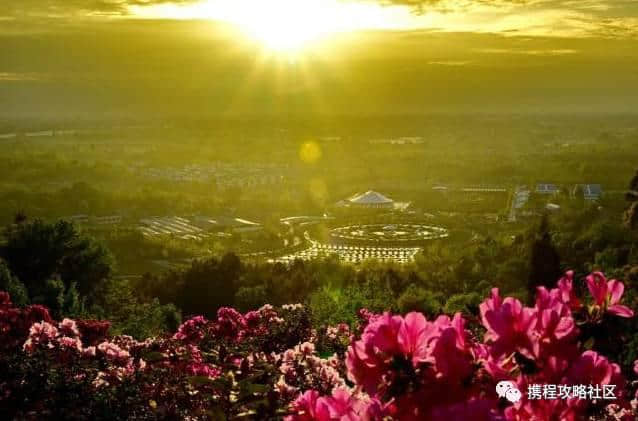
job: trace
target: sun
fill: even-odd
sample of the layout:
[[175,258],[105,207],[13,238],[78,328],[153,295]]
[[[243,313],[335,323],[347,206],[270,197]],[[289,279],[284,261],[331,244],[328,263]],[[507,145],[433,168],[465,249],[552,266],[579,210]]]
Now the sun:
[[318,2],[292,0],[277,0],[279,1],[258,2],[252,9],[236,16],[234,23],[247,35],[264,44],[264,46],[272,50],[285,53],[299,51],[310,43],[348,29],[335,18],[335,9],[329,5],[329,1],[321,7]]
[[356,15],[362,9],[354,10],[338,0],[272,0],[252,2],[238,13],[232,13],[232,7],[226,20],[238,26],[242,32],[261,43],[268,49],[282,53],[292,53],[301,51],[310,44],[338,33],[357,29],[359,25]]
[[226,22],[236,27],[246,36],[256,41],[272,52],[293,55],[307,49],[313,44],[340,33],[369,29],[402,29],[409,23],[411,16],[407,8],[387,7],[372,2],[333,0],[201,0],[196,2],[180,3],[164,3],[151,6],[130,6],[133,14],[142,17],[181,19],[208,19]]

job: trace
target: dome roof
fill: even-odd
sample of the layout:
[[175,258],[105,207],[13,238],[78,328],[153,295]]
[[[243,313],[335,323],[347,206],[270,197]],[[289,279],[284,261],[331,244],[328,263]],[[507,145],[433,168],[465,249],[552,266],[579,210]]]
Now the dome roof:
[[373,191],[368,191],[362,194],[357,194],[350,198],[349,201],[350,203],[360,205],[367,205],[390,204],[395,202],[393,200],[377,192]]

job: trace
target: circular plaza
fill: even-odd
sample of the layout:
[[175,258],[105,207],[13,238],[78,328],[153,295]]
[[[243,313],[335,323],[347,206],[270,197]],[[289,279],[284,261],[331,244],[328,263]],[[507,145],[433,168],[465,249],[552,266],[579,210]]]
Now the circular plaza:
[[418,245],[430,240],[445,238],[449,235],[448,230],[442,227],[422,224],[370,224],[368,225],[352,225],[335,228],[330,231],[331,238],[335,243],[342,244],[357,244],[374,245],[395,246]]

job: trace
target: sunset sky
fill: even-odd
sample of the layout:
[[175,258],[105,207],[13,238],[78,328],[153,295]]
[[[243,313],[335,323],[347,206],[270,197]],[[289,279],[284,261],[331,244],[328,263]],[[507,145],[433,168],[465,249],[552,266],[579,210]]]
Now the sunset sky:
[[175,113],[191,108],[204,113],[275,113],[280,112],[361,113],[452,111],[632,111],[638,108],[638,2],[629,0],[213,0],[23,0],[4,3],[0,11],[0,115],[43,113],[77,113],[99,111],[109,114],[128,111]]

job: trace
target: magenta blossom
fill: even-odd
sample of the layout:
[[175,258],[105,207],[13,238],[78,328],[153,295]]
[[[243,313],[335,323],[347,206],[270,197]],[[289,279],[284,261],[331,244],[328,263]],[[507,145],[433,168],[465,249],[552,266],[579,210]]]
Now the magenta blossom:
[[587,276],[586,280],[589,291],[594,299],[595,305],[603,311],[625,318],[633,317],[634,314],[632,310],[626,306],[618,304],[624,292],[624,284],[614,279],[608,281],[601,272],[595,272]]
[[574,271],[567,271],[564,277],[559,280],[557,285],[560,296],[561,301],[566,304],[573,310],[577,310],[582,307],[582,303],[576,295],[573,286],[573,281]]
[[306,392],[298,397],[291,405],[294,414],[285,418],[286,421],[367,421],[382,420],[387,415],[385,409],[377,399],[373,399],[364,394],[358,394],[344,387],[334,388],[332,395],[320,397],[318,392],[311,390]]
[[296,414],[286,417],[286,421],[329,421],[330,417],[328,408],[324,400],[319,397],[319,392],[310,389],[298,397],[292,404],[292,409]]
[[483,324],[487,329],[484,339],[492,344],[491,352],[495,357],[517,351],[531,359],[538,354],[538,338],[534,330],[536,323],[535,310],[523,306],[519,300],[509,297],[504,299],[500,297],[498,288],[494,288],[490,298],[484,301],[480,306],[481,317]]
[[75,321],[71,319],[66,318],[61,322],[60,322],[58,327],[59,327],[60,332],[68,336],[72,337],[76,337],[80,335],[77,325]]
[[175,339],[186,342],[197,342],[204,338],[205,332],[205,328],[208,322],[203,316],[197,316],[188,320],[181,325],[179,327],[178,331],[174,334],[173,339]]

